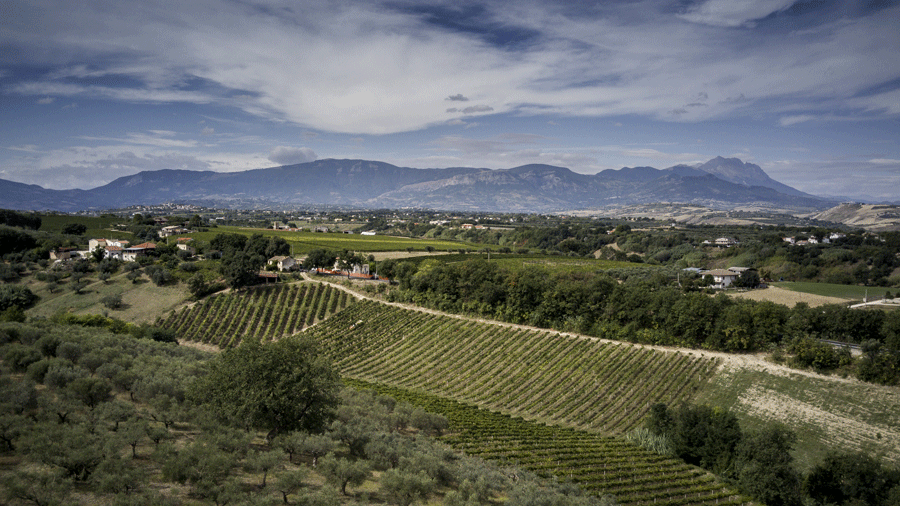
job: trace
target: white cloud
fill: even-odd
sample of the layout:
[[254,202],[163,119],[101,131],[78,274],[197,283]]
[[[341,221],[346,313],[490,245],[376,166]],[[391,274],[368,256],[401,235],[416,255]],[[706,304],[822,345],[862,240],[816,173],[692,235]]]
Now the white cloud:
[[718,26],[733,27],[743,25],[750,21],[760,19],[774,12],[782,11],[794,4],[796,0],[708,0],[700,5],[691,9],[679,17],[692,22]]
[[318,157],[312,149],[304,147],[300,148],[282,146],[278,146],[271,151],[268,157],[269,160],[280,165],[291,165],[315,161]]
[[782,126],[789,126],[809,121],[816,119],[816,117],[811,115],[805,114],[798,115],[786,116],[779,119],[779,124]]
[[41,105],[47,105],[53,103],[55,99],[52,97],[45,97],[38,100],[37,103]]

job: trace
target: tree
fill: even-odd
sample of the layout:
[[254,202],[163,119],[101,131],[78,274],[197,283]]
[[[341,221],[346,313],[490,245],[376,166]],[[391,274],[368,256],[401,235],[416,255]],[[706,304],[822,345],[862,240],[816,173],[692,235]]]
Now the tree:
[[327,482],[339,488],[343,495],[347,495],[346,487],[349,485],[359,486],[370,476],[370,468],[368,462],[361,460],[353,461],[343,458],[336,458],[332,452],[321,459],[319,466],[319,472],[324,475]]
[[304,261],[303,265],[305,269],[322,268],[332,268],[335,262],[336,254],[332,252],[329,252],[323,249],[317,249],[310,252],[309,253]]
[[100,302],[106,307],[113,310],[121,308],[123,304],[122,295],[120,294],[111,294],[105,296],[101,298]]
[[87,230],[87,226],[83,224],[79,223],[71,223],[64,226],[62,230],[62,234],[73,235],[83,235]]
[[275,476],[275,484],[273,488],[277,491],[282,494],[284,504],[289,504],[288,496],[295,493],[303,488],[305,473],[303,468],[299,468],[295,470],[279,472]]
[[267,479],[268,473],[281,465],[283,456],[280,452],[272,451],[258,451],[249,456],[245,464],[246,468],[251,471],[262,472],[262,480],[260,484],[260,488],[265,488]]
[[258,273],[265,263],[265,257],[259,255],[241,250],[226,252],[221,259],[220,270],[227,284],[232,288],[239,288],[253,284],[256,281]]
[[206,403],[219,418],[236,420],[242,424],[269,429],[269,439],[285,431],[298,430],[319,432],[331,421],[338,398],[339,377],[328,360],[319,354],[314,341],[308,337],[294,337],[263,345],[247,341],[237,348],[227,350],[210,362],[210,372],[191,386],[188,394],[199,403]]
[[736,451],[735,475],[741,488],[769,506],[792,506],[801,504],[800,477],[794,468],[791,453],[796,437],[794,433],[780,426],[774,426],[745,436],[738,445]]
[[16,306],[23,309],[28,308],[36,302],[38,298],[28,287],[20,285],[4,284],[0,284],[0,310],[4,310],[10,307]]
[[394,469],[390,469],[382,474],[380,481],[382,489],[391,502],[399,506],[408,506],[417,501],[426,499],[434,488],[434,480],[422,471],[415,473]]

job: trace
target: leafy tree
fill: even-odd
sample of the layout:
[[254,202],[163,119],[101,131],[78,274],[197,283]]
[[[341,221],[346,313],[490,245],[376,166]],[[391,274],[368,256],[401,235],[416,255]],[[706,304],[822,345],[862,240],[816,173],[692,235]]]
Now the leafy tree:
[[297,492],[303,488],[304,484],[305,472],[303,468],[299,468],[294,470],[278,472],[275,476],[275,483],[273,487],[275,490],[282,494],[284,504],[289,504],[288,496]]
[[303,263],[304,268],[308,269],[321,268],[325,268],[329,269],[333,267],[337,256],[335,253],[327,251],[323,249],[316,249],[308,253],[308,254]]
[[801,481],[799,475],[793,466],[793,459],[791,453],[796,437],[794,433],[780,426],[774,426],[745,436],[736,448],[735,478],[742,489],[769,506],[793,506],[801,504]]
[[417,501],[424,501],[433,490],[435,486],[434,480],[422,471],[415,473],[394,469],[389,469],[381,475],[380,482],[382,490],[392,503],[398,506],[408,506]]
[[226,284],[232,288],[239,288],[253,284],[257,279],[258,273],[265,263],[266,257],[258,254],[241,250],[237,251],[231,250],[225,253],[221,259],[220,270],[225,280]]
[[38,298],[30,289],[22,285],[4,284],[0,284],[0,310],[5,310],[11,307],[16,306],[22,309],[28,308],[36,302]]
[[270,438],[280,433],[293,430],[320,431],[331,421],[337,401],[339,377],[325,357],[319,354],[313,340],[307,337],[294,337],[263,345],[250,342],[224,352],[210,362],[208,374],[194,383],[189,392],[191,398],[208,405],[220,418],[237,420],[241,423],[268,429]]
[[40,506],[61,505],[66,503],[70,496],[72,487],[71,480],[61,477],[57,473],[37,472],[29,470],[17,470],[4,478],[2,483],[5,490],[6,499],[19,499]]
[[861,504],[876,505],[880,504],[892,493],[891,489],[900,485],[900,476],[883,468],[879,462],[872,457],[863,453],[847,454],[829,453],[820,464],[814,467],[805,480],[804,487],[806,494],[819,504]]
[[0,255],[5,255],[9,253],[20,252],[32,249],[37,246],[37,241],[30,234],[14,228],[0,225]]
[[340,489],[342,495],[347,495],[347,485],[359,486],[370,476],[370,468],[369,463],[363,460],[352,461],[344,458],[337,458],[332,452],[321,459],[318,468],[319,472],[324,475],[327,482]]
[[86,377],[81,378],[76,378],[67,385],[67,391],[79,400],[92,409],[101,403],[109,400],[112,396],[111,390],[112,386],[106,378]]
[[55,422],[49,422],[36,427],[30,433],[24,445],[26,453],[32,458],[42,463],[60,468],[65,477],[80,481],[87,481],[95,469],[104,459],[104,448],[105,441],[100,435],[85,424],[59,424]]
[[12,210],[0,209],[0,224],[12,227],[19,227],[37,230],[40,228],[42,221],[40,217],[36,214],[28,214],[15,211]]
[[105,296],[100,299],[100,302],[106,307],[113,310],[121,308],[123,304],[122,295],[120,294],[111,294]]
[[258,451],[251,454],[246,460],[245,467],[249,470],[262,473],[262,480],[260,484],[260,488],[265,488],[269,472],[281,466],[283,456],[280,452],[270,451]]

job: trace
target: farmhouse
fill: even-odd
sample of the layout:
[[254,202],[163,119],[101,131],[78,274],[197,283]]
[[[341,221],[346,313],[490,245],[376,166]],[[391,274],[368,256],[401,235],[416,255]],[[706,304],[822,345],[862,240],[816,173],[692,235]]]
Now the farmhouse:
[[193,232],[191,230],[180,226],[172,225],[174,226],[167,226],[162,228],[159,233],[159,236],[163,238],[175,235],[185,234]]
[[151,251],[156,249],[156,244],[147,242],[123,249],[123,260],[128,261],[135,261],[139,257],[146,256]]
[[715,269],[711,270],[703,271],[699,272],[703,276],[712,276],[714,283],[713,288],[725,288],[731,285],[740,274],[731,270],[725,269]]
[[268,264],[273,264],[277,267],[279,271],[288,271],[293,269],[296,264],[296,260],[289,256],[274,256],[268,260]]
[[50,251],[50,260],[67,260],[77,255],[77,249],[70,247],[61,247]]
[[189,245],[193,240],[190,238],[179,238],[176,245],[178,249],[182,251],[186,251],[188,254],[192,256],[196,254],[196,249]]

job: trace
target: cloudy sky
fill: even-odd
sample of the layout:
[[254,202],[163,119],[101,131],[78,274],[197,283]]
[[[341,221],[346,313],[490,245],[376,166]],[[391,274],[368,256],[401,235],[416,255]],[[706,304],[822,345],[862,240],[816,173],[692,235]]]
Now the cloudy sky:
[[558,164],[584,174],[630,166],[664,167],[702,162],[719,155],[754,162],[776,179],[813,194],[900,201],[900,1],[682,0],[576,1],[459,1],[143,0],[3,0],[0,17],[0,178],[55,188],[91,188],[139,171],[168,168],[227,171],[261,168],[325,158],[362,158],[421,168],[460,166],[507,168],[528,163]]

